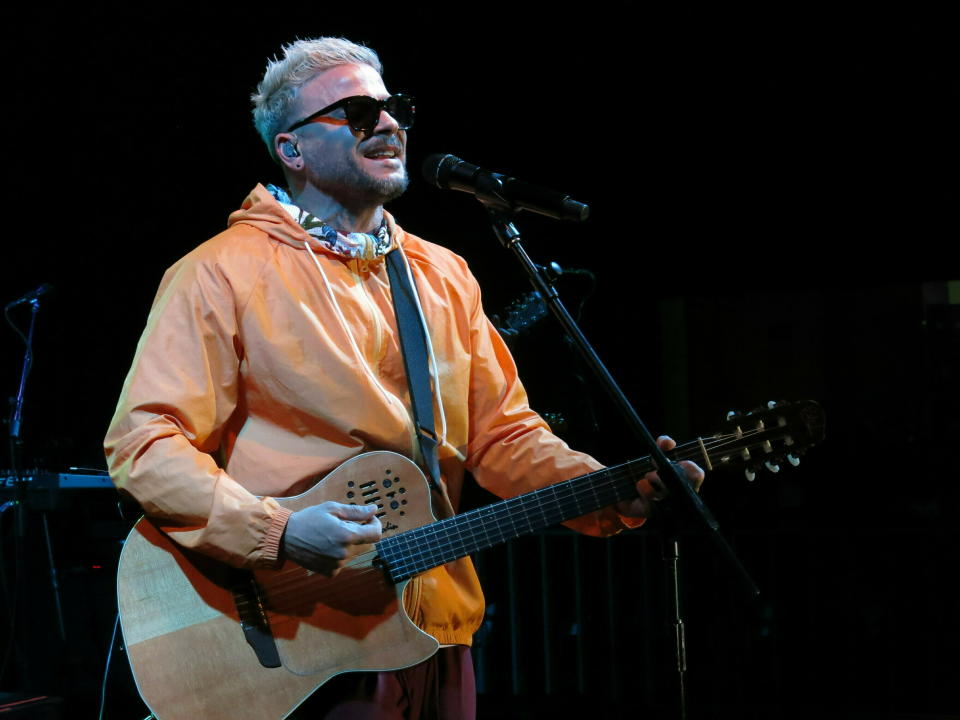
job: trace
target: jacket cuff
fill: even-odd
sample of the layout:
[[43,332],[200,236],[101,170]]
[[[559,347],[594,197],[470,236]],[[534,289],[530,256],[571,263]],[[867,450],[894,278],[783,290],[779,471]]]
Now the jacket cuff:
[[265,536],[260,555],[260,563],[267,566],[274,567],[280,565],[280,551],[281,541],[288,520],[293,511],[278,506]]

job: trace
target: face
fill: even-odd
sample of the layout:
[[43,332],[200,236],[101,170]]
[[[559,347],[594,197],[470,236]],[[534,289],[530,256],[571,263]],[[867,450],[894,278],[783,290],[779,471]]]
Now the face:
[[[303,163],[306,182],[348,207],[359,208],[382,204],[399,196],[407,188],[406,155],[406,131],[400,130],[395,120],[386,111],[382,111],[373,133],[368,138],[346,125],[344,110],[341,108],[296,130],[290,135],[282,133],[277,136],[278,142],[295,135]],[[303,86],[293,104],[287,121],[291,124],[345,97],[360,95],[383,99],[389,96],[380,76],[372,67],[365,65],[345,65],[332,68],[319,74]]]

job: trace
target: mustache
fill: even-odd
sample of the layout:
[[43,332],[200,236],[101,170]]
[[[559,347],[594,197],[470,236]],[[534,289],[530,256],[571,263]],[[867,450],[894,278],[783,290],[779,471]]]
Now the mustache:
[[404,148],[402,143],[395,137],[387,138],[374,136],[362,144],[362,149],[364,153],[376,152],[390,149],[396,151],[397,154],[401,154]]

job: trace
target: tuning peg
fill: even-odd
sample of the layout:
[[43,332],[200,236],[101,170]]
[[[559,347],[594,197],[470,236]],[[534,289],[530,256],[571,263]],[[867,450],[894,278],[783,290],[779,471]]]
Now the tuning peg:
[[767,407],[768,409],[772,409],[776,407],[778,405],[777,401],[772,400],[767,402]]
[[751,482],[755,481],[756,474],[754,470],[750,468],[745,468],[744,472],[747,480]]
[[727,412],[726,417],[727,420],[730,420],[738,416],[738,412],[732,410]]
[[796,457],[789,453],[786,457],[792,466],[797,467],[800,463],[800,459]]
[[780,469],[779,465],[775,464],[768,460],[764,463],[768,470],[773,473],[778,473]]

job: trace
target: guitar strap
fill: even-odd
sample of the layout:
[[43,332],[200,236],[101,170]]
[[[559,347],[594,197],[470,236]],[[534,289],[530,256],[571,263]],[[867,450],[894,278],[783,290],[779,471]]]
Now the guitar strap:
[[438,439],[435,429],[432,392],[430,383],[428,341],[425,332],[425,324],[417,302],[416,292],[403,253],[396,249],[385,255],[386,265],[395,312],[405,370],[407,377],[416,432],[423,461],[432,488],[449,504],[449,500],[441,483],[437,451]]

